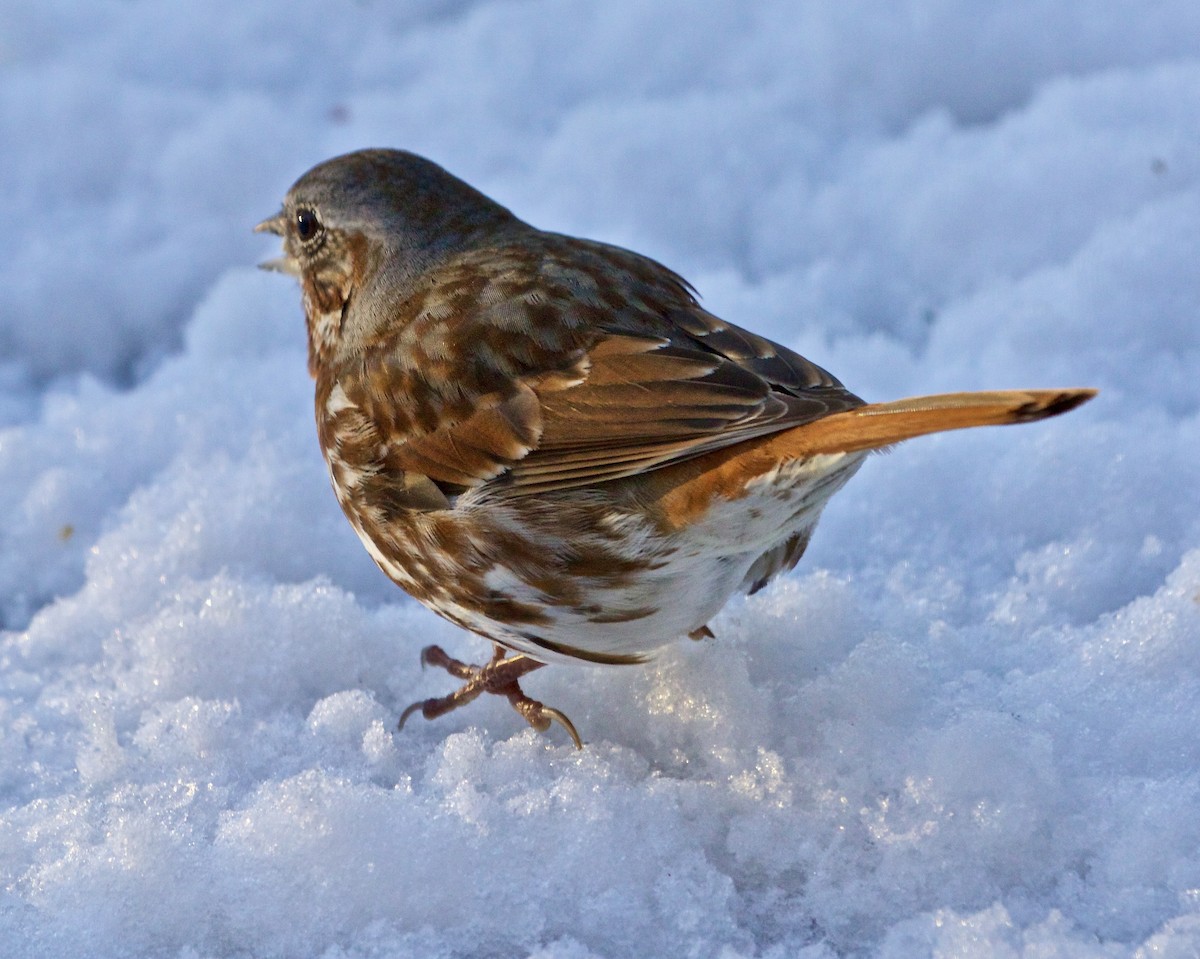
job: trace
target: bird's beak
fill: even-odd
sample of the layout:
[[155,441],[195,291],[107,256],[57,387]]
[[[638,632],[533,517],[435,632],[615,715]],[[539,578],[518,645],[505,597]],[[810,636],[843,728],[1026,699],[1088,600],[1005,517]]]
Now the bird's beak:
[[285,235],[286,229],[286,223],[285,214],[282,209],[280,212],[269,218],[265,219],[254,227],[254,232],[269,232],[281,237]]
[[259,269],[272,272],[278,272],[298,278],[302,273],[296,260],[291,257],[283,256],[258,263]]
[[[265,261],[259,264],[259,268],[264,270],[283,273],[295,277],[300,275],[299,265],[294,257],[286,255]],[[282,237],[286,235],[286,213],[281,210],[278,214],[262,221],[254,227],[254,232],[267,232]]]

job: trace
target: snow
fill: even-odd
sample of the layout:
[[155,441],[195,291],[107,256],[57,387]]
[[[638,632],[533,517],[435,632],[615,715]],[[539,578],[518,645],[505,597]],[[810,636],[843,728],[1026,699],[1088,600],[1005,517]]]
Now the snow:
[[[1200,6],[1190,2],[843,2],[710,4],[525,0],[152,4],[47,2],[0,5],[0,165],[5,211],[0,244],[0,810],[0,951],[17,959],[40,957],[724,957],[1193,957],[1200,952],[1200,158]],[[426,153],[538,225],[624,244],[661,259],[694,282],[713,311],[800,349],[870,400],[965,388],[1099,386],[1098,400],[1047,424],[927,438],[871,460],[832,503],[799,570],[715,620],[716,641],[678,643],[647,668],[547,668],[526,687],[574,719],[588,745],[577,753],[559,729],[539,737],[499,700],[393,730],[405,704],[450,690],[448,676],[418,669],[417,650],[430,641],[477,661],[488,649],[407,599],[378,572],[339,512],[317,450],[295,284],[253,268],[274,246],[250,231],[300,173],[323,158],[369,144]]]

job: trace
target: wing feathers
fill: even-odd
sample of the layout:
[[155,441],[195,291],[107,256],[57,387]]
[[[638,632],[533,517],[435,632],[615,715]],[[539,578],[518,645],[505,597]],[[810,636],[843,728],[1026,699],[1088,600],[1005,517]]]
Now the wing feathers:
[[396,447],[389,457],[389,467],[422,473],[437,483],[467,488],[496,477],[525,456],[539,441],[542,429],[540,405],[535,392],[523,385],[507,398],[492,397],[466,419],[409,439]]
[[[839,387],[824,387],[799,397],[776,390],[761,376],[724,356],[697,347],[616,335],[601,342],[602,348],[590,352],[591,370],[585,382],[571,389],[541,395],[543,434],[537,449],[511,467],[505,490],[514,495],[526,495],[626,477],[828,414],[862,402]],[[735,327],[723,327],[738,345],[749,343]]]

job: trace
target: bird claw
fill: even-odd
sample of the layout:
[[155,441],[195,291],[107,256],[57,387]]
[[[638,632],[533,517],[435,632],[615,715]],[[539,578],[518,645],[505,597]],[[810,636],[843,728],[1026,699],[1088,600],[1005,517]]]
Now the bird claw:
[[[568,717],[560,711],[554,708],[542,706],[542,712],[550,720],[558,722],[566,731],[572,740],[577,750],[582,750],[583,744],[581,739],[574,725]],[[550,723],[548,720],[545,728],[537,731],[544,732],[549,729]]]
[[419,711],[425,719],[431,720],[469,703],[485,692],[505,696],[516,711],[538,732],[545,733],[555,721],[565,729],[577,749],[583,749],[582,741],[574,725],[566,715],[527,696],[519,687],[519,678],[544,665],[523,655],[507,656],[504,648],[497,645],[492,660],[484,666],[469,665],[451,657],[436,645],[423,648],[420,659],[422,667],[436,666],[465,681],[463,686],[446,696],[416,701],[404,709],[398,720],[397,730],[402,729],[409,718]]
[[419,700],[406,707],[401,714],[397,723],[397,731],[402,730],[410,716],[417,711],[422,710],[427,703],[431,702],[431,700]]

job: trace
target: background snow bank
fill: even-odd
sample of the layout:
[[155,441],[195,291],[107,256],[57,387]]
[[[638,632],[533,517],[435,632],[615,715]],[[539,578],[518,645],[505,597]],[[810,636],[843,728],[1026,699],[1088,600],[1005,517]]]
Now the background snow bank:
[[[0,248],[0,624],[0,939],[11,956],[768,956],[1193,956],[1200,952],[1200,340],[1200,9],[1194,3],[959,3],[659,4],[433,0],[404,6],[301,2],[171,8],[111,3],[0,7],[0,159],[7,207]],[[398,145],[429,154],[539,225],[620,242],[659,257],[694,280],[713,310],[796,346],[869,398],[969,387],[1099,385],[1103,395],[1081,412],[1036,427],[931,438],[874,460],[834,502],[800,571],[716,621],[717,643],[681,644],[644,670],[554,669],[530,678],[529,690],[568,711],[590,742],[583,754],[531,732],[499,701],[392,734],[399,707],[449,688],[446,676],[417,670],[416,650],[430,640],[477,659],[484,647],[409,602],[376,571],[339,514],[316,450],[296,289],[251,267],[269,248],[248,230],[312,162],[361,145]]]

